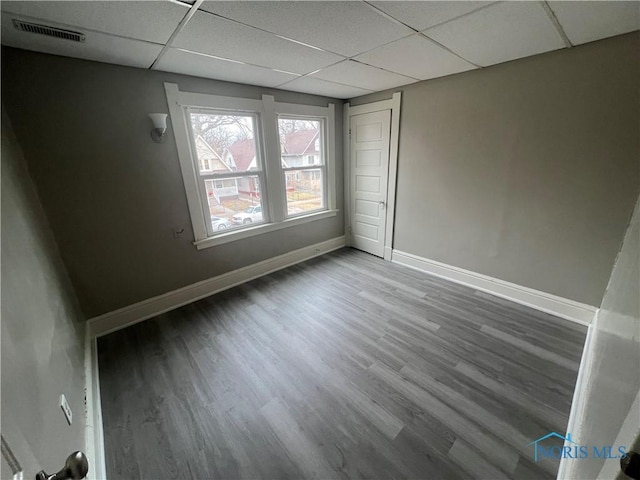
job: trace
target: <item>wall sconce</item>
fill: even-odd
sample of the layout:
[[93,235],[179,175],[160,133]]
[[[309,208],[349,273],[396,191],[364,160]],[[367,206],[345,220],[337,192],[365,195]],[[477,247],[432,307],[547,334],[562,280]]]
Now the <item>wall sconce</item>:
[[164,143],[165,139],[165,134],[167,127],[167,114],[161,113],[150,113],[149,116],[153,124],[153,128],[151,131],[151,138],[157,143]]

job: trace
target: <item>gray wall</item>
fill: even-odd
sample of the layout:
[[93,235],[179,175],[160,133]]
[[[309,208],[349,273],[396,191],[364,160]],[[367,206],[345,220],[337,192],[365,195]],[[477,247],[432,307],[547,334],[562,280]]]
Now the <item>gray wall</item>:
[[[149,139],[150,123],[147,115],[151,112],[168,112],[163,81],[178,83],[180,90],[259,99],[263,93],[275,95],[277,101],[323,105],[330,101],[336,102],[336,144],[338,207],[342,209],[343,200],[342,125],[342,102],[320,97],[139,69],[110,65],[5,48],[3,52],[3,101],[13,122],[63,257],[85,314],[91,317],[302,247],[343,235],[343,215],[235,242],[198,251],[192,244],[193,236],[174,138],[170,130],[166,143],[158,145]],[[188,235],[176,241],[171,234],[173,226],[186,228]]]
[[[2,293],[1,349],[2,433],[25,469],[25,478],[33,478],[39,468],[57,472],[70,452],[84,449],[84,324],[80,309],[56,246],[32,181],[29,177],[22,153],[3,110],[2,119],[2,170],[1,271]],[[65,394],[74,414],[72,426],[68,426],[58,405],[59,396]]]
[[[639,89],[638,34],[635,33],[393,90],[403,92],[400,134],[396,221],[395,249],[599,307],[639,190]],[[390,97],[390,91],[357,98],[351,104],[359,104]]]

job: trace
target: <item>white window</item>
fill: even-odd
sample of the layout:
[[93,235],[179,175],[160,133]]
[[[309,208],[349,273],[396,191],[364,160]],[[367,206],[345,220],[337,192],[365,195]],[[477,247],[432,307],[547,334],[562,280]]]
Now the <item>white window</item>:
[[[207,170],[200,169],[198,186],[205,185],[201,198],[205,212],[209,212],[212,222],[205,222],[208,237],[229,231],[248,227],[265,222],[262,213],[262,198],[260,187],[264,180],[263,155],[256,137],[258,121],[257,113],[238,113],[211,109],[185,107],[185,114],[188,120],[190,140],[196,157],[194,160],[202,165],[205,159],[212,164]],[[220,219],[226,220],[224,224],[220,224]],[[223,229],[215,227],[225,225]]]
[[201,162],[200,170],[203,171],[211,171],[210,159],[208,158],[201,158],[200,162]]
[[[324,157],[325,121],[321,118],[279,116],[278,121],[280,144],[280,150],[283,154],[282,168],[285,173],[286,185],[287,216],[300,216],[315,211],[320,211],[326,209],[326,189],[324,183],[326,177]],[[309,156],[310,151],[315,153]],[[286,158],[290,158],[287,163]]]
[[165,86],[181,167],[197,248],[203,248],[331,216],[336,215],[334,150],[335,132],[334,105],[319,107],[275,102],[274,97],[265,95],[259,100],[180,92],[177,85],[166,83]]

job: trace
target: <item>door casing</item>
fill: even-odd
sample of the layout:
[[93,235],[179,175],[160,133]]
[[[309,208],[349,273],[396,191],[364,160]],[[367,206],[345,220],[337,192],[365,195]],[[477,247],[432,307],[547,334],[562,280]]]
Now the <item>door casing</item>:
[[352,221],[350,208],[352,195],[350,182],[351,178],[350,161],[351,140],[349,131],[352,116],[367,113],[385,110],[391,110],[391,120],[389,164],[386,205],[386,216],[383,259],[390,261],[392,257],[395,211],[398,155],[401,97],[401,92],[394,92],[391,99],[354,106],[347,102],[344,106],[343,113],[344,117],[344,140],[343,144],[345,173],[344,179],[345,203],[345,234],[347,245],[351,245],[351,235]]

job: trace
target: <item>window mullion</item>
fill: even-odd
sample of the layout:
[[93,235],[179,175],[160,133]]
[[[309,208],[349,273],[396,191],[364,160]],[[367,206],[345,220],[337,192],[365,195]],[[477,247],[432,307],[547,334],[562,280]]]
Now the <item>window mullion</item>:
[[277,116],[275,108],[275,100],[273,96],[267,95],[262,95],[264,118],[263,125],[265,152],[264,170],[265,170],[268,205],[264,205],[269,209],[269,217],[272,222],[279,222],[284,220],[286,215],[286,207],[285,186],[284,177],[281,172],[281,164]]

